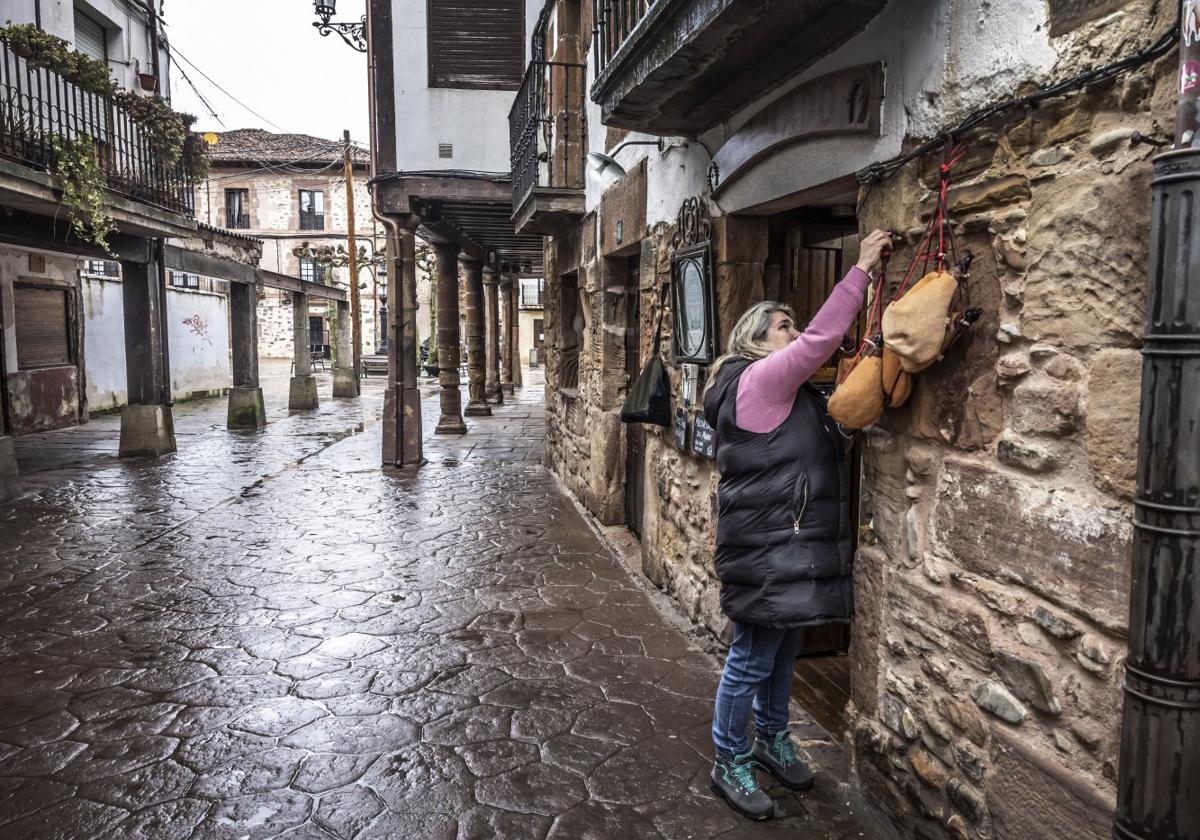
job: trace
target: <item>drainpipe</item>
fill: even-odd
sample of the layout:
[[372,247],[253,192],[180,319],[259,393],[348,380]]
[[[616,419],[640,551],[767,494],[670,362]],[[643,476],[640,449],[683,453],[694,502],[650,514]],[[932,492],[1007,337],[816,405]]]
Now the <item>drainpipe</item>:
[[35,25],[38,29],[42,28],[41,0],[34,0]]
[[1197,840],[1200,836],[1200,372],[1200,140],[1197,130],[1197,96],[1200,92],[1200,37],[1191,0],[1182,3],[1180,95],[1175,148],[1154,158],[1152,217],[1143,363],[1128,650],[1117,801],[1113,830],[1115,840]]

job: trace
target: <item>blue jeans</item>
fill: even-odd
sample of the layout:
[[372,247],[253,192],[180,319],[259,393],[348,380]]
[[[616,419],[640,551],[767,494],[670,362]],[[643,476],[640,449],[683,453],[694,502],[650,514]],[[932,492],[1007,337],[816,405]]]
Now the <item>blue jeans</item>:
[[752,710],[757,733],[769,738],[786,729],[789,722],[789,702],[795,660],[803,644],[804,628],[780,629],[735,623],[733,641],[728,653],[716,697],[712,733],[718,757],[727,759],[750,752],[751,745],[747,735],[747,725]]

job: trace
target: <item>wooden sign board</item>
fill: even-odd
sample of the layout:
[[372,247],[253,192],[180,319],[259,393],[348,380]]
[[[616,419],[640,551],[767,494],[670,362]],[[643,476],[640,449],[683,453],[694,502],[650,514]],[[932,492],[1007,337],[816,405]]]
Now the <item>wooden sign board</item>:
[[715,459],[715,431],[702,413],[696,413],[694,421],[691,449],[693,453],[709,459]]

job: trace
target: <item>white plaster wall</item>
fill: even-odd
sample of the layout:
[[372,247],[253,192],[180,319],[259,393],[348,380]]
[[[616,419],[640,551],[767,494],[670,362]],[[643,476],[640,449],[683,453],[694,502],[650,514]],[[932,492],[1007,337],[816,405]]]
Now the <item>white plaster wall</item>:
[[127,402],[127,381],[122,286],[120,281],[85,277],[81,281],[81,301],[85,320],[84,337],[88,408],[92,412],[118,408]]
[[[534,344],[534,320],[539,319],[545,320],[544,310],[521,310],[519,315],[518,324],[519,329],[518,346],[522,365],[529,365],[530,351]],[[545,358],[539,359],[539,364],[544,364]]]
[[[462,90],[428,87],[427,0],[393,0],[393,23],[397,141],[397,170],[402,171],[445,170],[468,170],[492,172],[510,172],[508,115],[516,95],[516,90]],[[525,23],[525,54],[528,61],[530,37],[543,4],[543,0],[526,0]],[[453,144],[455,154],[449,160],[438,157],[438,146],[443,143]]]
[[[885,89],[879,138],[840,137],[816,138],[785,149],[754,166],[716,195],[723,212],[735,212],[849,175],[872,163],[897,156],[905,139],[932,137],[981,105],[1012,95],[1023,80],[1046,81],[1051,74],[1066,44],[1049,42],[1046,0],[1010,0],[1002,4],[986,0],[894,0],[859,35],[788,82],[767,93],[702,137],[715,154],[725,140],[767,105],[811,79],[847,67],[879,61],[885,63]],[[647,224],[674,220],[682,198],[703,192],[709,156],[694,142],[685,149],[669,148],[662,152],[649,145],[622,150],[618,160],[629,171],[641,158],[648,158]],[[604,149],[606,129],[601,123],[599,106],[588,101],[589,148]],[[588,210],[595,208],[606,186],[589,173],[586,193]],[[631,134],[628,139],[655,139],[649,135]]]
[[[94,19],[103,24],[108,32],[108,54],[112,71],[119,84],[128,89],[139,89],[137,74],[152,72],[150,29],[126,9],[125,5],[117,0],[82,0],[78,4]],[[67,0],[0,0],[0,22],[33,23],[37,20],[35,3],[40,2],[42,29],[74,44],[74,9],[76,4]],[[170,96],[167,52],[160,50],[160,77],[164,96]]]
[[[166,295],[166,302],[172,395],[178,399],[198,392],[219,391],[230,387],[232,383],[227,299],[225,295],[170,288]],[[196,329],[184,323],[184,319],[199,318],[201,322]]]

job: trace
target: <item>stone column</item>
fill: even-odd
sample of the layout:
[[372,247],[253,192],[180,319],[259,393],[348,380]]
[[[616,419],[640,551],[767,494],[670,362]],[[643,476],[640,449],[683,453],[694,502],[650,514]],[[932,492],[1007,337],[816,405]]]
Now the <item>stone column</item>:
[[512,367],[511,374],[511,380],[514,387],[520,387],[522,383],[522,361],[520,343],[519,286],[519,279],[514,276],[512,282],[512,290],[510,296],[510,309],[511,317],[509,327],[511,334],[511,344],[512,348],[510,358]]
[[486,360],[485,393],[487,400],[494,404],[504,404],[503,393],[500,382],[500,334],[499,311],[499,280],[496,270],[490,267],[483,267],[483,281],[485,296],[485,322]]
[[158,456],[176,451],[170,393],[167,335],[164,326],[164,280],[157,248],[152,247],[153,256],[146,263],[121,260],[128,403],[122,410],[119,454],[123,456]]
[[249,429],[255,430],[266,426],[264,401],[259,379],[257,317],[258,285],[243,283],[231,283],[229,299],[231,332],[233,383],[229,393],[227,415],[227,428],[231,430]]
[[417,278],[414,228],[395,222],[388,222],[395,234],[388,239],[388,326],[388,386],[385,392],[382,461],[386,466],[418,466],[423,461],[421,404],[418,383],[416,327],[417,307]]
[[353,335],[350,304],[346,301],[336,301],[337,328],[336,333],[336,361],[333,373],[333,397],[338,398],[358,397],[360,393],[359,371],[354,368]]
[[466,341],[468,357],[468,373],[469,401],[465,411],[466,416],[491,416],[491,410],[488,404],[485,386],[486,370],[485,350],[482,263],[471,259],[462,259],[466,278]]
[[459,375],[460,355],[458,268],[458,246],[453,244],[436,243],[434,247],[436,256],[438,325],[437,332],[441,416],[435,430],[435,434],[465,434],[466,427],[463,417]]
[[500,297],[499,309],[500,341],[500,381],[502,394],[514,394],[514,388],[512,376],[513,365],[512,358],[513,353],[512,330],[511,326],[514,296],[513,291],[513,278],[505,275],[500,281],[499,287]]
[[312,373],[312,363],[309,347],[310,333],[307,294],[292,292],[293,320],[294,368],[289,391],[289,411],[299,411],[315,409],[319,404],[315,377]]

